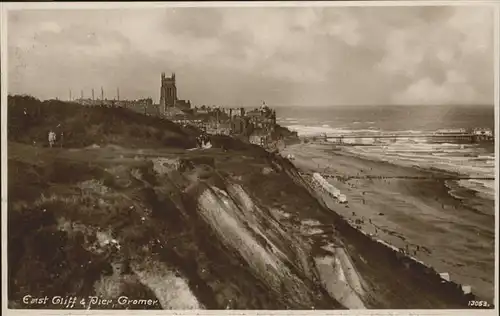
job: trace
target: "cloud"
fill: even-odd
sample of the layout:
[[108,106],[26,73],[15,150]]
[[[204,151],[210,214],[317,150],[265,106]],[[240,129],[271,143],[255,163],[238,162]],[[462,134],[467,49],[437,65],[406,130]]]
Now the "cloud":
[[349,104],[418,104],[493,103],[493,16],[491,8],[478,6],[455,7],[343,7],[267,8],[259,7],[98,10],[32,10],[9,12],[8,24],[9,93],[30,93],[41,98],[66,97],[69,89],[90,91],[103,85],[108,92],[120,87],[121,96],[131,98],[150,96],[158,100],[160,71],[177,72],[179,95],[197,104],[254,105],[265,99],[271,104],[324,105]]
[[438,84],[431,77],[423,78],[411,83],[404,91],[397,93],[394,97],[395,101],[400,104],[449,104],[451,100],[461,100],[461,102],[473,103],[476,96],[477,97],[476,93],[466,81],[464,76],[451,70],[447,75],[446,82]]
[[43,32],[49,32],[56,33],[60,33],[62,29],[61,28],[57,23],[50,21],[46,21],[48,22],[42,22],[40,26],[40,30]]
[[[378,67],[389,75],[393,75],[407,81],[407,87],[402,91],[398,91],[393,94],[393,101],[397,103],[425,104],[458,103],[493,103],[493,82],[492,77],[493,71],[492,26],[493,20],[492,11],[487,8],[476,8],[460,7],[454,8],[452,13],[449,7],[444,7],[441,12],[435,9],[421,12],[427,19],[411,28],[390,30],[385,43],[385,57]],[[432,18],[442,15],[449,17],[440,24]],[[484,72],[482,76],[475,71],[479,68]]]

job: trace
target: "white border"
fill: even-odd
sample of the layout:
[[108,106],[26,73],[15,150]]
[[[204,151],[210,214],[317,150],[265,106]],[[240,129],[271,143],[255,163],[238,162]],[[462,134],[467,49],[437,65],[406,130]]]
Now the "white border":
[[346,7],[379,6],[383,7],[388,6],[482,6],[486,5],[497,6],[498,4],[496,0],[451,0],[441,1],[423,0],[407,1],[403,0],[399,1],[378,1],[375,0],[371,1],[199,1],[171,2],[83,2],[40,2],[10,3],[4,4],[4,7],[9,10],[40,9],[110,9],[125,8],[129,9],[150,8],[148,9],[174,7],[178,8],[187,7],[215,7],[219,8],[224,7],[309,7],[313,6],[318,7]]
[[[498,176],[500,171],[498,138],[500,134],[499,128],[500,114],[499,102],[500,76],[500,2],[494,0],[478,1],[456,1],[387,1],[325,2],[321,1],[259,2],[154,2],[87,2],[7,3],[0,3],[1,23],[1,108],[1,163],[2,171],[1,175],[2,275],[2,314],[15,315],[160,315],[468,315],[497,315],[499,310],[498,265],[499,227],[498,223],[500,202],[498,198],[500,189]],[[115,9],[119,8],[134,9],[177,7],[310,7],[312,6],[330,7],[395,6],[491,6],[496,7],[493,33],[495,66],[495,148],[496,174],[495,187],[496,191],[495,208],[495,231],[496,235],[495,242],[495,310],[361,310],[339,311],[218,311],[131,311],[119,310],[115,311],[61,310],[7,310],[7,231],[6,215],[7,199],[7,127],[7,75],[8,71],[7,48],[7,11],[30,9],[59,9],[63,10],[100,9]]]
[[496,184],[495,189],[496,196],[495,197],[495,268],[495,288],[494,290],[495,294],[494,303],[498,315],[499,293],[499,288],[498,284],[499,280],[499,213],[500,205],[499,196],[500,190],[499,181],[500,183],[499,174],[500,169],[499,162],[499,152],[500,120],[500,6],[498,3],[495,12],[493,39],[494,41],[494,65],[495,69],[494,73],[495,77],[494,81],[495,89],[495,112],[494,110],[495,118],[495,180]]

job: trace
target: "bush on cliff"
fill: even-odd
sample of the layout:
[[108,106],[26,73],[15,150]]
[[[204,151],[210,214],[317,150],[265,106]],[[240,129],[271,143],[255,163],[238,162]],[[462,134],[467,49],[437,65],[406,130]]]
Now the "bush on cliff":
[[278,125],[276,125],[275,129],[272,135],[273,140],[274,139],[282,139],[288,144],[292,144],[300,142],[297,132],[292,131],[290,130],[286,127]]

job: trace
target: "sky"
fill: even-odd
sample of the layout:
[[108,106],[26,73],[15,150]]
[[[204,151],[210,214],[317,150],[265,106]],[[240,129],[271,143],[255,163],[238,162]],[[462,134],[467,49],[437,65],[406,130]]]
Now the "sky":
[[90,97],[92,87],[98,96],[102,85],[107,98],[114,98],[119,87],[121,100],[151,97],[157,103],[159,99],[161,72],[176,73],[178,98],[191,100],[195,105],[258,106],[265,100],[268,105],[276,106],[396,105],[494,104],[493,8],[483,6],[407,7],[277,7],[116,9],[96,10],[28,10],[10,11],[8,15],[8,88],[10,94],[29,94],[42,99],[59,98],[68,100],[70,88],[74,97],[79,97],[82,89],[85,97]]

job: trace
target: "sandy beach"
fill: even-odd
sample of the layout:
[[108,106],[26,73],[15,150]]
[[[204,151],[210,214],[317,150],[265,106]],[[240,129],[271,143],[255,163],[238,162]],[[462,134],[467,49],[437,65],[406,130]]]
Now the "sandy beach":
[[[379,239],[396,247],[405,249],[410,255],[432,267],[441,273],[448,272],[451,280],[460,284],[472,286],[472,290],[480,297],[492,302],[494,295],[494,233],[494,201],[489,202],[475,197],[474,192],[460,191],[463,200],[449,194],[450,189],[442,178],[450,175],[443,172],[395,165],[390,163],[362,158],[347,152],[340,147],[336,148],[332,145],[312,144],[298,144],[283,148],[282,155],[292,154],[296,157],[292,162],[305,173],[319,172],[323,175],[333,175],[327,180],[348,197],[348,206],[341,205],[326,197],[327,204],[343,217],[353,222],[355,226]],[[348,180],[334,177],[355,177]]]

